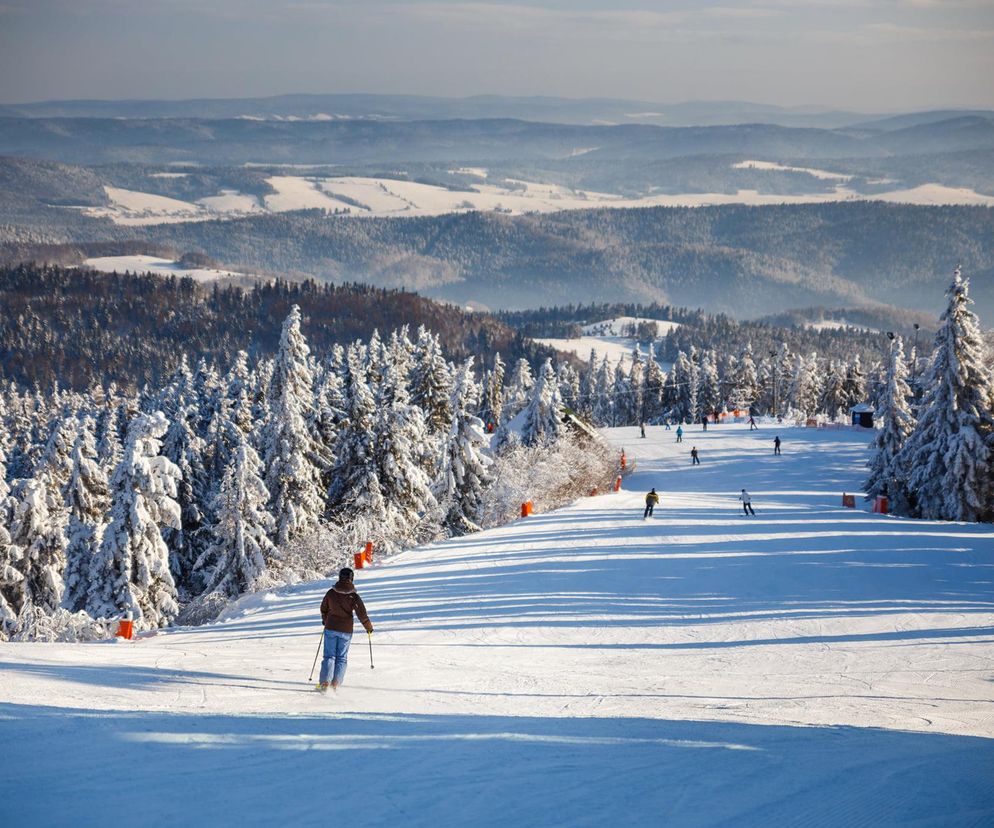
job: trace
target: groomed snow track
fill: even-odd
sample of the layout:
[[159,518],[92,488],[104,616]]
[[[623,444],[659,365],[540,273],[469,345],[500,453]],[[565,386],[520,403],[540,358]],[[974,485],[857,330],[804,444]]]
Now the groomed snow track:
[[[356,635],[345,687],[336,695],[316,695],[306,682],[318,637],[318,604],[328,581],[245,598],[225,621],[208,627],[175,630],[129,644],[0,644],[0,815],[5,825],[280,825],[294,822],[416,826],[563,825],[991,825],[994,821],[994,532],[989,526],[904,520],[841,507],[841,493],[859,491],[869,436],[845,431],[722,427],[690,428],[679,446],[673,432],[653,427],[644,441],[633,428],[605,432],[639,464],[622,493],[596,497],[492,531],[412,550],[356,577],[374,623],[375,671],[370,671],[365,636]],[[642,493],[654,485],[663,497],[654,519],[642,521]],[[736,497],[743,486],[752,494],[757,517],[744,517]],[[784,437],[784,456],[772,457],[773,434]],[[691,469],[688,451],[696,444],[703,464]]]

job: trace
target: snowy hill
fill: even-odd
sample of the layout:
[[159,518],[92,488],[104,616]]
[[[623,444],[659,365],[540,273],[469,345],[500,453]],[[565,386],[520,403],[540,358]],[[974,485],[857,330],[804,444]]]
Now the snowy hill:
[[102,272],[110,272],[155,273],[161,275],[192,278],[200,282],[208,282],[229,277],[233,278],[246,277],[246,274],[225,270],[209,268],[188,268],[176,261],[148,255],[113,256],[93,257],[84,260],[84,266]]
[[[596,350],[599,358],[607,357],[611,365],[620,362],[630,364],[632,354],[637,347],[644,361],[648,353],[647,346],[639,343],[629,335],[632,326],[642,323],[651,323],[656,325],[658,335],[663,336],[681,323],[625,316],[586,325],[581,330],[582,335],[575,338],[537,338],[536,342],[555,348],[560,351],[573,354],[583,360],[587,360],[592,350]],[[668,363],[661,363],[662,370],[668,371],[672,365]]]
[[[755,189],[739,189],[733,193],[702,193],[656,194],[633,197],[589,190],[574,189],[547,182],[506,179],[503,184],[478,183],[461,190],[395,178],[277,175],[265,179],[274,192],[259,199],[250,194],[228,188],[192,202],[152,193],[104,185],[108,205],[82,208],[87,216],[105,218],[125,227],[243,217],[266,212],[275,213],[316,208],[343,214],[388,217],[434,216],[467,211],[495,211],[509,214],[542,213],[599,208],[627,209],[642,207],[693,207],[730,204],[761,205],[798,204],[821,204],[852,200],[869,200],[902,204],[994,206],[994,197],[966,187],[952,187],[934,183],[866,195],[840,185],[829,192],[791,194],[761,192]],[[749,161],[750,169],[795,170],[819,180],[837,175],[825,171]]]
[[[845,431],[690,427],[679,445],[672,431],[621,429],[607,433],[639,466],[621,493],[596,497],[492,531],[418,548],[356,575],[374,624],[374,671],[364,635],[355,636],[345,687],[328,698],[310,691],[307,678],[318,640],[318,605],[329,581],[246,598],[223,623],[196,629],[180,629],[128,644],[7,644],[0,651],[0,731],[6,768],[0,786],[5,822],[10,825],[215,824],[268,825],[341,818],[353,825],[785,825],[991,824],[994,819],[994,528],[987,526],[904,520],[840,507],[841,493],[858,491],[865,469],[867,435]],[[642,493],[654,485],[663,497],[654,519],[642,521]],[[745,518],[736,497],[743,485],[751,492],[758,516]],[[784,456],[771,456],[774,432],[784,437]],[[691,468],[688,450],[697,445],[703,465]]]

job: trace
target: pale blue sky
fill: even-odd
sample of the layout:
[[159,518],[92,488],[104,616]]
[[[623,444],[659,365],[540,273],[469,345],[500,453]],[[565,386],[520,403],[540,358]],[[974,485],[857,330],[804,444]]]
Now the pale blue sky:
[[20,102],[40,99],[242,97],[298,92],[369,92],[455,96],[478,94],[601,96],[674,102],[695,99],[742,99],[785,105],[811,104],[871,111],[891,111],[950,106],[994,107],[994,0],[616,0],[519,0],[513,3],[451,0],[33,0],[0,0],[0,102]]

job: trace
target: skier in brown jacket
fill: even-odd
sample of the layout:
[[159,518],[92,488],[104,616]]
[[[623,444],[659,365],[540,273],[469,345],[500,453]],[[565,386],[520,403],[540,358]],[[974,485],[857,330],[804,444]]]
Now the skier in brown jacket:
[[373,633],[373,627],[368,617],[365,607],[353,584],[354,571],[347,567],[340,570],[338,581],[325,595],[321,605],[321,614],[325,630],[324,635],[324,653],[317,690],[325,691],[330,687],[336,690],[343,682],[346,670],[348,652],[353,632],[353,613],[357,616],[369,635]]

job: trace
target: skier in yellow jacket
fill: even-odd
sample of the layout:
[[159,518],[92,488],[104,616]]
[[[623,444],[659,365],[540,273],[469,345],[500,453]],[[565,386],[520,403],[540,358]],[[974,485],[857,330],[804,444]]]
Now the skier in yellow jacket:
[[643,518],[645,519],[653,514],[653,509],[659,502],[659,496],[653,487],[650,492],[646,494],[645,499],[646,506]]

